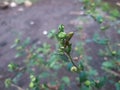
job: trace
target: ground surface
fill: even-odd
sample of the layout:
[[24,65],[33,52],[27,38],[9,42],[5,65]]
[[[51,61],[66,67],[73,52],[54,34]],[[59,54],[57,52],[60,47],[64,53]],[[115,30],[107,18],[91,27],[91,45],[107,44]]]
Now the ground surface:
[[[7,71],[7,68],[5,68],[9,62],[13,60],[17,62],[21,62],[14,58],[15,52],[14,50],[10,48],[16,37],[19,37],[19,35],[22,35],[22,39],[24,39],[27,37],[31,37],[32,41],[50,42],[52,41],[47,40],[46,36],[44,34],[43,36],[43,31],[48,31],[52,29],[56,29],[58,26],[61,23],[65,25],[65,29],[68,31],[76,31],[76,29],[73,24],[75,19],[79,16],[75,14],[71,14],[71,12],[73,12],[80,11],[81,5],[77,0],[41,0],[39,1],[31,7],[27,8],[26,8],[23,6],[19,6],[15,8],[9,8],[5,10],[0,10],[0,79],[3,78],[0,81],[0,90],[10,90],[10,89],[5,89],[3,82],[4,78],[8,77],[10,75]],[[86,30],[89,29],[89,30],[87,33],[91,35],[93,33],[89,31],[91,30],[93,31],[99,26],[93,22],[89,22],[91,23],[87,23],[83,24]],[[96,61],[92,64],[95,65],[96,67],[101,64],[100,63]],[[19,7],[20,8],[23,7],[24,9],[24,11],[18,11]],[[94,55],[97,51],[96,49],[95,52],[90,52]],[[93,57],[97,60],[98,60],[98,57],[97,56]],[[92,47],[96,47],[96,48],[98,47],[91,44]],[[114,90],[112,88],[108,90]],[[15,90],[16,89],[12,89],[11,90]],[[73,21],[73,23],[70,22]],[[73,90],[72,88],[71,90]]]

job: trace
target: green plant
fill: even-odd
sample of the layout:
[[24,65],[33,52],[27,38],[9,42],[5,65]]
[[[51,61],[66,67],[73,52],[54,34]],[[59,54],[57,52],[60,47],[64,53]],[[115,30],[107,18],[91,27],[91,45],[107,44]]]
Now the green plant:
[[[36,44],[32,44],[30,38],[27,38],[27,39],[23,41],[17,38],[11,48],[15,48],[16,50],[17,51],[15,56],[18,60],[20,58],[24,59],[20,62],[22,62],[22,64],[10,62],[12,63],[8,64],[8,70],[14,74],[15,74],[13,78],[9,78],[5,80],[5,86],[9,88],[9,86],[15,87],[19,89],[23,87],[19,87],[18,82],[22,80],[20,79],[24,76],[29,77],[29,84],[27,89],[34,90],[39,90],[44,89],[46,90],[50,88],[57,87],[58,89],[58,84],[61,82],[69,84],[69,79],[68,82],[64,82],[67,77],[64,78],[60,81],[58,81],[57,76],[57,74],[59,70],[63,65],[64,67],[64,63],[58,61],[59,59],[59,57],[52,48],[50,44],[46,43],[42,43],[40,46]],[[46,80],[51,77],[51,80],[47,81]],[[44,82],[40,82],[44,80],[46,81]],[[52,75],[50,74],[51,72],[53,73]],[[53,84],[54,81],[54,86]],[[20,89],[23,90],[25,89]],[[54,74],[53,72],[54,70]],[[37,73],[39,74],[36,74]]]
[[18,4],[22,4],[26,1],[35,2],[38,0],[10,0]]
[[[120,69],[120,63],[119,65],[120,59],[119,61],[120,54],[119,43],[119,39],[115,38],[113,37],[115,36],[109,36],[111,35],[107,34],[109,31],[112,33],[113,32],[117,33],[114,35],[118,35],[119,33],[120,26],[119,19],[120,16],[119,15],[120,13],[118,9],[117,8],[113,8],[110,4],[102,2],[103,1],[95,0],[83,0],[84,6],[84,8],[86,15],[90,15],[99,25],[100,27],[100,31],[96,31],[94,35],[92,40],[96,43],[102,45],[103,47],[104,48],[99,48],[99,52],[98,54],[104,58],[102,59],[106,59],[105,60],[102,64],[102,69],[109,73],[111,73],[108,75],[107,75],[109,79],[109,76],[111,75],[113,79],[114,77],[112,76],[118,77],[119,79],[120,75],[119,73]],[[117,83],[114,82],[115,87],[116,85],[116,90],[119,90],[119,83],[115,84]],[[110,30],[108,30],[112,28],[114,30],[110,31]],[[89,6],[92,5],[94,3],[95,5],[93,6]],[[112,79],[113,81],[116,81],[114,78],[114,80]]]
[[[27,38],[27,39],[23,41],[19,39],[16,39],[14,44],[11,48],[15,48],[17,52],[15,56],[17,58],[25,57],[21,64],[14,63],[12,62],[8,65],[8,69],[9,71],[14,73],[14,77],[12,78],[7,78],[5,81],[5,85],[8,89],[11,86],[15,87],[21,90],[50,90],[48,89],[57,90],[65,90],[65,87],[69,87],[73,81],[71,81],[70,77],[66,75],[61,77],[61,79],[59,79],[59,74],[58,76],[59,71],[66,68],[68,71],[76,75],[75,79],[77,80],[80,90],[92,90],[96,89],[100,90],[105,84],[107,81],[111,81],[109,79],[109,74],[108,77],[99,77],[96,70],[92,68],[89,64],[89,60],[92,59],[91,57],[86,54],[84,46],[87,42],[85,40],[81,38],[83,31],[81,30],[78,31],[80,36],[80,41],[76,44],[75,45],[74,50],[70,40],[71,40],[74,34],[73,32],[66,33],[64,30],[64,25],[60,25],[58,28],[58,33],[54,30],[50,31],[48,35],[49,38],[55,38],[55,40],[59,43],[56,43],[56,48],[51,47],[51,45],[47,43],[43,43],[39,46],[35,44],[31,45],[31,43],[30,38]],[[99,28],[103,35],[99,34],[100,33],[95,33],[92,40],[96,43],[101,45],[105,47],[104,48],[99,50],[99,55],[103,57],[108,61],[103,62],[102,65],[102,69],[103,69],[108,72],[115,76],[120,77],[119,73],[120,69],[120,62],[119,58],[120,58],[119,42],[112,43],[111,38],[106,33],[109,28],[113,26],[117,29],[118,35],[119,33],[119,20],[116,19],[119,17],[119,12],[117,9],[113,9],[113,11],[110,10],[110,6],[108,3],[104,3],[99,0],[83,0],[84,6],[85,14],[90,16],[99,24],[100,28]],[[29,83],[28,87],[24,89],[18,85],[18,83],[23,75],[29,77]],[[120,86],[119,80],[118,82],[114,82],[115,86],[116,86],[116,90],[119,90]],[[76,57],[73,57],[72,53],[75,53]],[[106,21],[110,22],[108,23],[110,24],[105,25]],[[99,12],[98,6],[102,8],[100,10]],[[108,14],[107,18],[106,14]]]
[[106,79],[105,81],[105,78],[102,80],[103,77],[100,78],[102,79],[97,81],[99,82],[96,82],[98,78],[94,75],[94,72],[91,72],[92,68],[88,65],[85,59],[87,59],[86,55],[85,57],[84,49],[82,45],[85,43],[81,42],[80,44],[82,46],[77,49],[77,50],[79,49],[83,51],[79,51],[79,54],[84,56],[83,57],[83,59],[82,57],[80,61],[79,58],[77,63],[75,63],[75,62],[71,55],[72,45],[70,42],[70,40],[73,36],[74,33],[72,32],[66,33],[63,28],[65,27],[62,25],[60,25],[59,28],[59,30],[57,34],[56,35],[59,45],[59,49],[58,50],[60,55],[63,55],[67,56],[67,57],[69,61],[67,61],[68,63],[68,70],[72,71],[73,72],[78,74],[80,87],[81,90],[92,90],[96,88],[96,89],[100,89],[105,83]]
[[[60,25],[58,29],[59,29],[59,31],[55,33],[53,33],[49,36],[55,37],[58,42],[58,44],[56,44],[56,48],[57,47],[55,51],[51,48],[51,45],[44,43],[39,46],[38,45],[34,45],[30,46],[31,42],[30,43],[30,38],[28,38],[24,41],[20,40],[21,39],[16,39],[14,44],[11,48],[15,48],[17,52],[15,56],[17,58],[24,57],[24,59],[22,65],[11,62],[12,63],[8,64],[8,69],[9,71],[14,73],[16,75],[12,78],[7,78],[5,81],[5,85],[8,89],[11,86],[15,87],[22,90],[26,90],[24,89],[18,85],[18,83],[24,75],[29,76],[29,84],[27,90],[47,90],[51,89],[58,90],[64,90],[66,86],[72,85],[71,84],[71,78],[70,80],[69,76],[62,76],[60,80],[58,78],[58,73],[62,67],[67,68],[67,70],[73,73],[77,74],[76,79],[78,80],[79,84],[79,88],[82,90],[86,89],[87,90],[100,89],[105,83],[105,78],[101,77],[98,78],[96,75],[97,72],[89,66],[88,61],[87,63],[88,56],[85,55],[84,48],[84,42],[81,42],[76,45],[75,50],[77,53],[76,55],[80,56],[82,58],[73,58],[71,54],[72,48],[72,44],[70,41],[74,34],[73,32],[66,33],[64,30],[64,25]],[[48,80],[46,80],[50,77],[52,79]],[[46,82],[41,82],[43,80]]]

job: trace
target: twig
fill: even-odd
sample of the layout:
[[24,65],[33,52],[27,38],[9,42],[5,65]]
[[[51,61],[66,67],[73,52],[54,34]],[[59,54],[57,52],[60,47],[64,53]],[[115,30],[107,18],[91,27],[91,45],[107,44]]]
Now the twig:
[[19,90],[26,90],[22,88],[17,85],[13,84],[11,86],[15,87]]
[[68,58],[72,64],[76,67],[77,67],[78,70],[79,68],[74,62],[71,56],[65,52],[64,53]]
[[120,74],[112,70],[107,69],[103,68],[106,72],[113,74],[115,76],[116,76],[120,77]]

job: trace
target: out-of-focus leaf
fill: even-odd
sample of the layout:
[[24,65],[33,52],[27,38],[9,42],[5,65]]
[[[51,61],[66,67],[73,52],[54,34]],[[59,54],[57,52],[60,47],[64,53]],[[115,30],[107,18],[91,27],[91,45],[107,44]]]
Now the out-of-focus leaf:
[[99,15],[96,17],[96,21],[100,23],[104,22],[103,21],[103,17]]
[[23,55],[20,54],[22,53],[17,53],[15,56],[15,58],[17,58]]
[[65,76],[63,78],[62,76],[62,80],[65,84],[69,85],[70,81],[69,77]]
[[25,0],[14,0],[17,4],[21,4],[25,2]]
[[116,90],[120,90],[120,83],[119,82],[115,84]]
[[4,83],[6,88],[10,87],[12,83],[12,81],[9,77],[8,79],[6,79]]
[[91,90],[91,88],[86,86],[81,86],[80,90]]
[[24,43],[23,41],[23,46],[26,46],[30,44],[30,37],[26,38],[28,39],[25,39]]
[[102,2],[102,10],[105,11],[109,11],[110,9],[110,5],[109,4],[104,2],[103,4]]
[[70,62],[67,64],[67,68],[70,72],[71,71],[71,67],[74,65]]
[[56,35],[56,31],[55,30],[51,30],[48,34],[48,38],[54,38]]
[[94,76],[98,74],[96,70],[92,69],[89,70],[89,75]]
[[81,83],[87,80],[87,73],[85,71],[81,71],[83,72],[80,72],[79,76],[80,80],[80,84]]
[[18,73],[16,77],[15,78],[14,77],[12,81],[16,84],[17,84],[23,74],[24,73]]
[[108,39],[104,38],[102,38],[98,35],[100,34],[95,33],[97,34],[94,34],[93,39],[93,41],[99,44],[106,45],[108,43]]
[[114,67],[114,63],[113,63],[110,61],[106,61],[104,62],[103,62],[102,66],[106,68],[113,68]]
[[68,57],[64,54],[56,54],[57,58],[60,60],[67,62],[69,62],[69,61]]
[[65,86],[66,88],[65,84],[61,83],[60,88],[59,86],[59,90],[65,90]]
[[48,72],[42,72],[44,73],[40,73],[39,78],[46,78],[50,76],[50,73]]
[[114,17],[120,17],[120,13],[119,10],[115,9],[114,9],[110,11],[110,14]]
[[95,86],[100,89],[101,88],[104,86],[107,80],[107,78],[105,77],[100,77],[102,78],[98,78],[98,82],[95,83]]

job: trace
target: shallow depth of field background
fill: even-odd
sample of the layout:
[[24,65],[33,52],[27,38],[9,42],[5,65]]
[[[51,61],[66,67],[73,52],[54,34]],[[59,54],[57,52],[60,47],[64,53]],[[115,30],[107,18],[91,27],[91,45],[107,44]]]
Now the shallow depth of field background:
[[[44,59],[49,58],[49,54],[53,52],[54,51],[56,47],[54,46],[58,43],[53,39],[49,39],[49,33],[52,29],[53,32],[58,30],[58,28],[59,24],[63,24],[65,27],[65,31],[68,32],[72,31],[75,33],[71,41],[73,44],[73,49],[79,49],[79,42],[84,41],[86,40],[87,44],[84,47],[85,52],[88,57],[86,57],[90,59],[90,65],[97,70],[100,76],[109,74],[107,73],[101,69],[102,62],[106,61],[106,57],[102,57],[98,55],[99,49],[99,48],[103,49],[105,47],[90,40],[94,37],[95,39],[95,33],[99,32],[100,25],[92,18],[84,14],[84,10],[82,10],[83,5],[84,4],[79,1],[81,0],[30,0],[32,1],[26,0],[29,2],[25,2],[25,0],[5,0],[9,3],[6,5],[4,0],[0,0],[0,90],[19,90],[13,87],[7,88],[5,88],[4,81],[7,78],[11,77],[13,78],[15,74],[12,73],[8,71],[8,65],[11,61],[12,62],[19,64],[20,66],[24,65],[24,60],[26,57],[24,54],[21,58],[17,53],[17,50],[13,47],[15,40],[19,38],[23,43],[27,38],[29,44],[26,50],[32,48],[32,45],[38,45],[38,47],[42,47],[45,46],[43,52],[44,55],[45,53]],[[61,67],[61,68],[57,73],[58,80],[64,76],[69,77],[70,81],[71,84],[67,86],[65,90],[79,90],[78,86],[75,81],[76,79],[76,74],[72,73]],[[109,28],[109,31],[106,32],[108,36],[109,36],[113,43],[114,43],[116,39],[119,43],[120,41],[120,22],[117,27],[117,32],[113,24],[113,27]],[[19,86],[25,89],[28,85],[29,81],[28,75],[26,74],[22,76],[22,77],[17,84]],[[103,2],[108,3],[113,7],[118,9],[120,12],[120,1],[118,0],[103,0]],[[115,87],[110,84],[109,84],[103,88],[99,90],[115,90]],[[46,79],[45,77],[41,82],[45,82],[53,80],[55,80],[50,77]],[[77,57],[77,53],[72,52],[73,57]],[[53,74],[54,70],[50,69],[49,74]],[[108,16],[105,13],[100,11],[100,14]],[[54,50],[49,53],[48,49],[52,50]],[[102,34],[100,31],[101,35],[100,38],[103,38]],[[118,23],[120,18],[120,17],[116,19],[118,20]],[[119,80],[118,76],[117,78],[117,82]],[[37,71],[37,74],[39,74],[39,71]],[[118,74],[120,75],[120,73],[118,70]],[[82,29],[84,31],[79,31]],[[58,90],[56,89],[51,89],[54,90]],[[34,68],[32,68],[33,70],[34,72]],[[103,24],[107,24],[107,21],[106,23]],[[115,33],[118,32],[118,34]],[[120,49],[120,47],[117,48]],[[49,47],[50,44],[50,49]],[[42,72],[41,70],[40,73]]]

